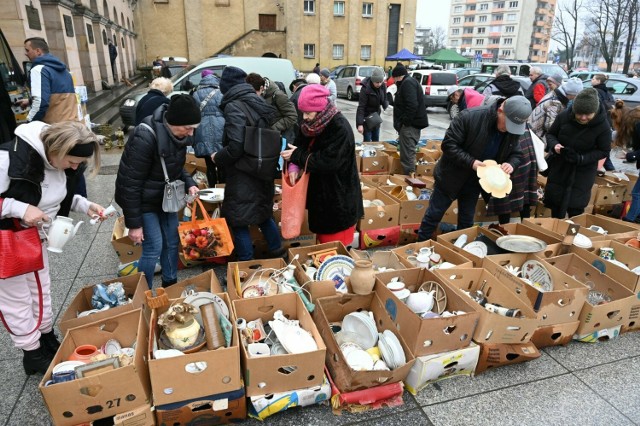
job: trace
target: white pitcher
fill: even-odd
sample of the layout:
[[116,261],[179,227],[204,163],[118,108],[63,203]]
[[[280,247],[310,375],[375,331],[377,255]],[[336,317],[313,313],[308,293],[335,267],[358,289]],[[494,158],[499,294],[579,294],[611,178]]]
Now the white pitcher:
[[61,253],[64,246],[76,233],[80,225],[84,223],[83,221],[79,221],[74,227],[72,218],[61,216],[57,216],[56,218],[51,224],[49,228],[48,233],[43,229],[48,242],[48,246],[47,249],[52,252]]

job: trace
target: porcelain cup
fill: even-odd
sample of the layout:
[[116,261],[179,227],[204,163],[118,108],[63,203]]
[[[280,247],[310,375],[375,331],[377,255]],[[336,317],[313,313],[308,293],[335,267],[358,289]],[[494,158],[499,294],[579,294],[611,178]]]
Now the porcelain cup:
[[421,247],[418,252],[418,255],[424,255],[431,256],[433,252],[433,248],[431,247]]
[[253,358],[269,356],[271,353],[269,346],[265,343],[248,343],[247,349],[249,356]]
[[424,269],[429,267],[430,254],[428,253],[419,253],[416,257],[417,262],[417,266]]
[[412,255],[410,256],[408,256],[407,259],[414,267],[417,267],[418,265],[418,261],[416,256]]

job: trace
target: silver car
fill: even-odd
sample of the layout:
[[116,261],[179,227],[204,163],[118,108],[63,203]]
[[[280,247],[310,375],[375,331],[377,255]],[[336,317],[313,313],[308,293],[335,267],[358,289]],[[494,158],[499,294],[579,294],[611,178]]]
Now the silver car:
[[374,69],[377,68],[381,69],[384,73],[383,67],[373,66],[366,66],[350,65],[352,66],[347,66],[340,70],[337,75],[333,80],[336,85],[337,95],[345,97],[349,100],[357,100],[362,85],[362,81],[372,75]]
[[[613,95],[614,99],[619,99],[623,100],[626,106],[633,108],[640,106],[640,79],[623,77],[610,77],[605,83],[609,92]],[[588,88],[592,86],[590,81],[585,81],[583,84],[584,88]]]

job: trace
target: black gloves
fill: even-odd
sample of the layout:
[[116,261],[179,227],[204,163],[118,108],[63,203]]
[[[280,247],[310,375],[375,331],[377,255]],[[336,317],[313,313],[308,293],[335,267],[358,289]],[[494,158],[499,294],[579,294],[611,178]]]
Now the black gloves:
[[564,159],[567,163],[574,164],[579,164],[581,159],[581,155],[580,155],[572,148],[568,147],[564,147],[561,151],[561,154]]

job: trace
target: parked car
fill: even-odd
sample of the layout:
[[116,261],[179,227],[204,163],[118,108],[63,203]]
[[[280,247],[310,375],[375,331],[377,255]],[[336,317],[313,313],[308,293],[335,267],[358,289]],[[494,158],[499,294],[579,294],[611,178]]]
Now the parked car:
[[[531,84],[531,81],[527,75],[527,77],[521,76],[513,76],[512,74],[511,78],[519,83],[524,93],[528,89]],[[485,89],[493,80],[493,77],[480,83],[474,87],[476,91],[482,93]]]
[[[189,65],[171,77],[175,91],[168,96],[178,93],[188,93],[201,82],[201,72],[206,69],[211,69],[219,78],[225,66],[236,66],[248,73],[255,72],[272,80],[282,82],[287,91],[290,84],[296,77],[295,70],[290,60],[286,59],[262,57],[219,57],[206,59],[194,65]],[[135,125],[135,113],[136,107],[141,98],[148,92],[148,88],[142,88],[131,93],[126,97],[120,106],[120,115],[125,128]]]
[[[640,106],[640,79],[621,77],[611,77],[605,83],[609,91],[615,99],[620,99],[624,101],[626,106],[633,108]],[[589,79],[583,83],[584,88],[592,87]]]
[[481,73],[488,73],[492,74],[498,66],[503,65],[510,66],[512,76],[521,76],[528,77],[530,68],[534,66],[540,67],[545,75],[561,75],[565,81],[568,77],[563,68],[556,64],[542,63],[528,63],[506,62],[500,62],[496,63],[483,63],[481,66]]
[[357,100],[361,88],[362,82],[364,79],[371,76],[375,68],[383,69],[377,66],[369,66],[349,65],[346,66],[338,72],[336,78],[333,79],[336,85],[337,93],[338,97],[343,96],[350,100]]
[[576,77],[583,81],[587,81],[590,82],[593,77],[597,74],[603,74],[611,79],[612,77],[619,78],[621,77],[626,79],[626,75],[620,73],[616,73],[596,71],[590,71],[575,71],[570,74],[569,77]]
[[162,58],[162,59],[166,66],[169,70],[172,77],[178,73],[188,66],[188,59],[183,57],[178,57],[168,56]]
[[470,87],[475,89],[479,85],[489,80],[493,80],[494,78],[493,74],[475,73],[477,74],[472,74],[462,78],[458,79],[458,86],[462,88]]
[[[455,73],[448,71],[444,71],[429,69],[421,69],[408,72],[408,76],[417,79],[423,88],[425,95],[425,103],[426,107],[435,107],[437,106],[447,108],[448,101],[447,90],[450,86],[456,85],[457,77]],[[389,103],[393,104],[397,90],[396,84],[387,87],[387,95],[390,101]]]
[[457,76],[459,80],[464,77],[475,74],[480,72],[480,68],[478,67],[466,67],[462,68],[455,68],[448,70],[455,73],[456,73]]
[[348,65],[339,65],[330,69],[330,77],[333,81],[336,78],[338,73]]

